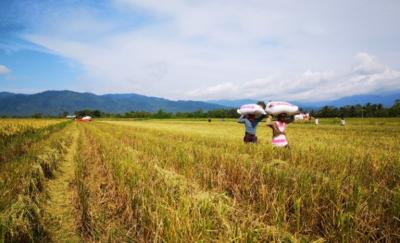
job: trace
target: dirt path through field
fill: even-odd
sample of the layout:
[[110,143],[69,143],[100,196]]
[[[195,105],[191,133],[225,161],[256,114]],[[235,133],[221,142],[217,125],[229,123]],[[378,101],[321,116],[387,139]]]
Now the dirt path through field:
[[44,208],[47,213],[48,228],[50,231],[51,236],[54,242],[80,242],[82,241],[76,229],[74,202],[73,204],[74,196],[74,190],[71,183],[74,181],[75,172],[74,165],[74,156],[76,152],[77,142],[79,132],[75,124],[71,127],[72,131],[72,142],[65,157],[64,161],[60,162],[56,177],[48,182],[49,199]]

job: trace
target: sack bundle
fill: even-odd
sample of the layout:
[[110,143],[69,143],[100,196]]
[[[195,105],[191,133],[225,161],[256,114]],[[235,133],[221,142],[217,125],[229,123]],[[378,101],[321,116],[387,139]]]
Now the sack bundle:
[[254,104],[245,104],[247,105],[243,105],[236,111],[241,115],[246,115],[250,114],[259,115],[265,115],[266,113],[266,112],[260,105]]
[[278,115],[284,113],[285,113],[288,115],[293,115],[297,113],[298,113],[299,109],[298,106],[296,106],[287,102],[277,101],[270,101],[266,106],[266,107],[265,111],[268,113],[272,115]]

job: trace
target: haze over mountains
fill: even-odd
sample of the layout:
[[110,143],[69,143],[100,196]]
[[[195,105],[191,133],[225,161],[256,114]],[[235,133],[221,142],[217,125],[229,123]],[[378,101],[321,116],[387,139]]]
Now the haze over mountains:
[[[201,109],[205,111],[216,109],[221,109],[236,108],[243,104],[257,102],[257,100],[248,99],[234,100],[210,100],[206,102],[200,101],[174,101],[162,98],[152,97],[132,93],[130,94],[112,94],[98,95],[90,93],[82,93],[64,90],[66,91],[47,91],[35,94],[17,94],[6,92],[0,92],[0,115],[13,116],[30,116],[36,113],[40,113],[44,115],[58,115],[64,112],[73,113],[76,111],[86,109],[95,109],[110,113],[122,113],[132,111],[145,111],[154,112],[160,109],[169,112],[191,112]],[[338,106],[372,103],[380,103],[387,107],[392,106],[395,100],[400,98],[400,93],[384,95],[362,95],[346,97],[332,101],[308,102],[310,103],[292,101],[301,107],[311,109],[317,109],[325,105]]]

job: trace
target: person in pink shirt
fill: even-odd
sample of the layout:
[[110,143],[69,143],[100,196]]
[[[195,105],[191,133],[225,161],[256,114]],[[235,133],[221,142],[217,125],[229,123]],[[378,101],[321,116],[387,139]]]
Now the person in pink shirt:
[[294,116],[288,116],[286,113],[279,114],[276,121],[272,121],[272,115],[269,115],[266,122],[267,126],[271,128],[272,130],[272,145],[276,147],[286,147],[286,149],[289,145],[286,137],[286,125],[294,121]]

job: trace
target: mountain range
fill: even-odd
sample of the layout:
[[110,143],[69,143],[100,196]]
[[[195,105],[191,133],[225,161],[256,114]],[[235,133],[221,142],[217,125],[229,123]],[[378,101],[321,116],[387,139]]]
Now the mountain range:
[[[122,113],[132,111],[143,111],[154,112],[160,109],[169,112],[191,112],[201,109],[205,111],[216,109],[236,108],[244,104],[252,103],[256,103],[258,100],[250,99],[226,100],[190,101],[185,101],[181,100],[175,101],[162,98],[152,97],[132,93],[130,94],[112,94],[98,95],[91,93],[82,93],[65,90],[63,91],[49,91],[33,94],[18,94],[6,92],[0,92],[0,116],[30,116],[36,113],[40,113],[44,115],[58,115],[64,112],[72,114],[76,111],[86,109],[99,110],[110,113]],[[393,93],[382,95],[359,95],[346,97],[331,101],[307,102],[291,102],[301,107],[305,110],[318,109],[326,105],[339,107],[340,106],[371,103],[379,103],[388,108],[394,104],[395,100],[400,99],[400,93]]]
[[[376,94],[363,95],[359,95],[344,97],[339,99],[327,101],[310,102],[298,101],[289,101],[294,104],[295,104],[304,109],[309,110],[314,109],[318,109],[324,106],[332,106],[339,107],[349,105],[355,105],[359,104],[364,105],[368,103],[377,104],[381,104],[386,107],[391,107],[396,100],[400,99],[400,93],[390,93],[392,94],[374,95]],[[253,99],[239,99],[237,100],[208,100],[208,102],[224,106],[231,107],[238,107],[243,104],[257,103],[257,100]]]
[[205,102],[195,101],[174,101],[166,99],[135,94],[112,94],[98,95],[90,93],[82,93],[70,91],[46,91],[35,94],[17,94],[6,92],[0,92],[0,115],[13,116],[30,116],[36,113],[40,113],[44,115],[57,115],[64,112],[72,114],[76,111],[86,109],[95,109],[110,113],[122,113],[132,111],[145,111],[154,112],[160,109],[169,112],[189,112],[201,109],[205,111],[209,110],[227,108],[224,106]]

